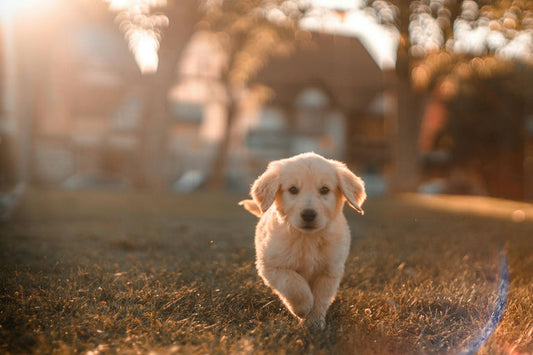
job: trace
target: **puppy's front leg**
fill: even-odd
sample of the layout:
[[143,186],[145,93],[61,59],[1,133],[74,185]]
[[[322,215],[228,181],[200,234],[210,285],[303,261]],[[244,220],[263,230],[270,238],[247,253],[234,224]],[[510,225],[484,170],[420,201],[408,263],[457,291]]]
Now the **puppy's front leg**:
[[325,319],[326,313],[330,305],[333,301],[340,283],[341,277],[332,276],[327,274],[323,274],[315,278],[311,285],[314,300],[314,304],[311,312],[306,320],[307,323],[312,326],[316,326],[322,329],[325,327]]
[[269,286],[276,292],[282,301],[292,314],[301,319],[304,319],[309,313],[313,306],[313,295],[307,281],[299,274],[293,270],[278,268],[265,268],[261,273],[261,275],[267,284]]

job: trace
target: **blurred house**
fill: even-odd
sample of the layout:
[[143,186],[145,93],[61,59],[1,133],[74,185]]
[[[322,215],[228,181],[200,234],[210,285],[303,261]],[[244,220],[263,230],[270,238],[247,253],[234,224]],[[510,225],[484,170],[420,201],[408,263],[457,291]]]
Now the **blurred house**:
[[[254,84],[260,83],[272,88],[274,98],[266,103],[255,102],[248,90],[241,93],[242,100],[238,117],[232,128],[228,175],[231,183],[246,186],[262,171],[270,160],[282,158],[306,151],[314,151],[328,157],[344,160],[361,171],[382,172],[388,159],[384,119],[391,108],[385,92],[385,82],[383,73],[358,40],[354,38],[314,33],[312,45],[299,48],[290,56],[271,59],[254,80]],[[179,81],[169,96],[172,114],[170,124],[169,153],[176,165],[176,178],[187,171],[203,171],[205,175],[209,175],[214,152],[223,136],[226,100],[219,76],[224,60],[224,55],[206,33],[195,35],[185,52],[180,69]]]
[[385,117],[392,108],[390,99],[387,95],[385,78],[384,74],[357,38],[321,33],[309,33],[312,41],[288,57],[273,58],[260,73],[256,80],[274,89],[274,98],[260,112],[258,124],[250,130],[246,141],[252,157],[268,160],[282,156],[288,156],[307,151],[314,151],[329,157],[343,160],[362,172],[382,172],[388,160],[388,151],[385,127]]

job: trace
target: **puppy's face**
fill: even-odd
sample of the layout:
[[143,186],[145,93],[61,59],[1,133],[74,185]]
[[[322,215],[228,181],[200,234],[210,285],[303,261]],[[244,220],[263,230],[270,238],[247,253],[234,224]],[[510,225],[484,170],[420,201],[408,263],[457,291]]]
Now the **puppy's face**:
[[313,232],[323,229],[335,215],[341,212],[345,199],[354,208],[362,213],[361,205],[366,197],[362,180],[349,171],[344,164],[332,160],[328,160],[313,153],[305,153],[292,158],[276,161],[270,164],[266,172],[257,179],[252,188],[252,196],[263,213],[273,204],[280,216],[293,227],[303,232]]
[[276,207],[280,215],[294,227],[299,230],[309,232],[320,230],[325,227],[328,221],[332,219],[334,215],[340,211],[342,198],[338,185],[336,171],[328,162],[319,160],[297,160],[292,163],[281,165],[279,175],[280,184],[275,203]]

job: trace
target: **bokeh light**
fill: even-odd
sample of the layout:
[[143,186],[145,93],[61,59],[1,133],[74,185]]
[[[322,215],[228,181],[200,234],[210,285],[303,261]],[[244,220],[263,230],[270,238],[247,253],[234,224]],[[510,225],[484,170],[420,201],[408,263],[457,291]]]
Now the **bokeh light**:
[[166,6],[167,0],[106,0],[109,4],[109,8],[114,11],[118,11],[117,19],[120,29],[124,32],[129,44],[131,50],[142,73],[152,73],[157,70],[159,61],[158,53],[159,47],[159,39],[161,35],[161,30],[168,25],[168,19],[165,15],[155,14],[151,14],[151,9]]

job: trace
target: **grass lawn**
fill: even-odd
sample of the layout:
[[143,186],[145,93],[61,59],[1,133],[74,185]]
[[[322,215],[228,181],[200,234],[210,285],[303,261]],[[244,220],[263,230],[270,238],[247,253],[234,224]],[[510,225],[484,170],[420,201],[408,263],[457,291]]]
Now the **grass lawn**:
[[198,193],[182,196],[141,193],[77,192],[29,190],[11,221],[0,225],[0,353],[203,353],[333,353],[337,354],[414,353],[459,353],[477,338],[490,316],[497,298],[500,253],[503,249],[508,257],[511,280],[507,305],[502,321],[489,341],[481,350],[482,354],[533,353],[533,205],[485,198],[404,196],[369,200],[365,205],[366,214],[362,216],[345,209],[352,231],[352,246],[337,298],[328,311],[326,330],[313,333],[301,327],[257,276],[254,266],[253,236],[256,219],[236,204],[244,195]]

